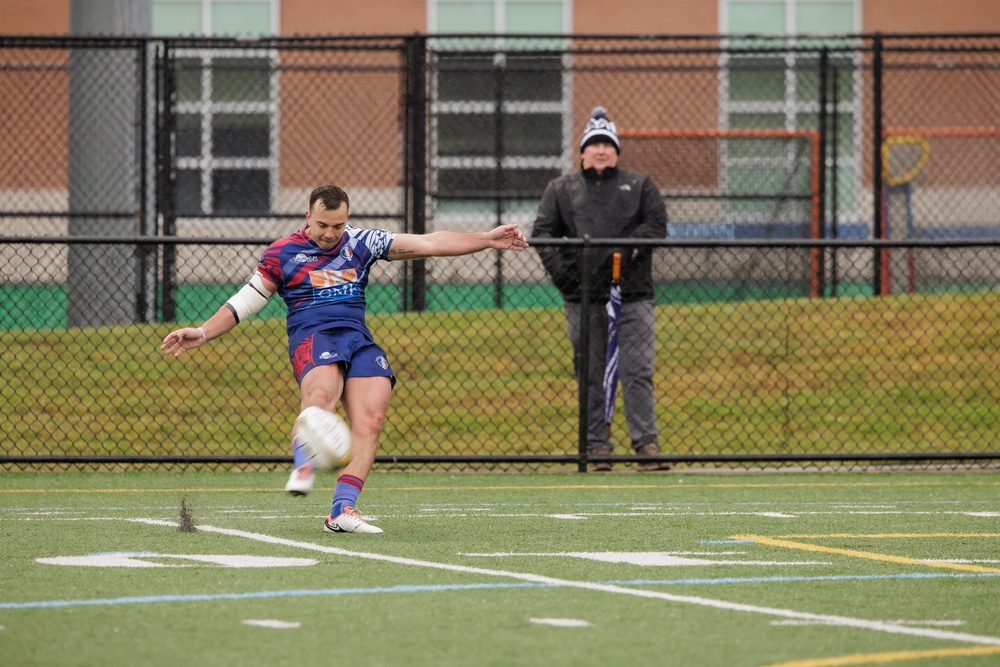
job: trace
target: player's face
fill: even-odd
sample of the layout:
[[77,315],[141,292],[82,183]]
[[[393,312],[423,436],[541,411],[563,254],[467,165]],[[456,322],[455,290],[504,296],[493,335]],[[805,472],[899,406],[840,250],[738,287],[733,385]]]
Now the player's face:
[[607,142],[597,142],[586,145],[581,154],[582,163],[584,168],[588,168],[593,167],[598,173],[602,173],[605,168],[616,166],[618,161],[618,153],[613,143]]
[[323,250],[329,250],[337,244],[344,233],[348,218],[348,207],[343,204],[338,208],[333,210],[327,210],[321,201],[317,201],[306,214],[307,225],[306,232],[309,238]]

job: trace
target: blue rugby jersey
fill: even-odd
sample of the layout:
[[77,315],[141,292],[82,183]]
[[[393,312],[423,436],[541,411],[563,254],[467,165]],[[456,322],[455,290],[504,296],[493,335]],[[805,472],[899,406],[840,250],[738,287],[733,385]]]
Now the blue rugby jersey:
[[329,250],[323,250],[308,238],[304,228],[273,243],[262,255],[257,271],[264,277],[278,286],[278,292],[288,308],[287,323],[290,353],[294,351],[305,337],[314,332],[338,328],[350,328],[371,335],[366,323],[365,289],[368,283],[370,270],[376,260],[388,260],[388,251],[395,235],[384,229],[364,229],[347,225],[339,242]]

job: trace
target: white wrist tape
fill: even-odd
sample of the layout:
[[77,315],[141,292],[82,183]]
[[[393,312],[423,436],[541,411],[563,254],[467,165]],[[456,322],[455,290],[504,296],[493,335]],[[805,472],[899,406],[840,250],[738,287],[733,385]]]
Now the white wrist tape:
[[264,286],[260,274],[255,274],[248,283],[235,295],[226,302],[236,317],[237,323],[258,312],[265,307],[271,294]]

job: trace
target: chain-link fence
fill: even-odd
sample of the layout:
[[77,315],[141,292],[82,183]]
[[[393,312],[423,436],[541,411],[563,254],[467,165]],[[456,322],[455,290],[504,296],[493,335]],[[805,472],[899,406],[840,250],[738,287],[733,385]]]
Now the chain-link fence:
[[[656,373],[657,413],[664,456],[681,465],[729,466],[900,461],[983,461],[995,458],[1000,409],[998,330],[1000,135],[993,112],[1000,98],[1000,35],[933,37],[838,36],[824,39],[419,36],[328,39],[200,40],[0,38],[0,316],[3,455],[5,465],[221,462],[255,465],[289,462],[288,433],[299,403],[287,357],[282,304],[276,302],[230,335],[177,361],[161,358],[157,344],[175,322],[199,324],[248,279],[268,242],[299,228],[313,186],[336,181],[351,194],[352,224],[419,233],[441,229],[478,230],[513,221],[529,232],[546,181],[574,167],[583,123],[594,105],[605,105],[621,131],[623,166],[649,173],[665,195],[669,218],[667,239],[652,242],[657,296]],[[380,451],[380,464],[584,468],[581,411],[562,302],[534,251],[383,264],[368,286],[369,322],[399,377]],[[553,240],[596,256],[622,239]],[[624,420],[612,423],[617,455],[630,452]]]

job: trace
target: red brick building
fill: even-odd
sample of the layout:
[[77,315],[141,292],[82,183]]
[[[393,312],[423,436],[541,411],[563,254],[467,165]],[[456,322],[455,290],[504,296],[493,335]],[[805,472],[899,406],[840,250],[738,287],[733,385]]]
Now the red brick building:
[[[586,0],[139,0],[118,3],[145,8],[152,36],[280,36],[456,34],[635,35],[792,35],[811,40],[831,35],[1000,32],[1000,3],[991,0]],[[267,113],[252,111],[219,119],[218,138],[234,127],[234,142],[260,137],[259,155],[239,169],[227,169],[206,138],[180,158],[181,208],[208,214],[224,209],[227,183],[249,184],[262,198],[259,209],[298,210],[302,193],[319,171],[356,190],[385,191],[398,187],[399,139],[392,130],[371,128],[371,110],[398,103],[398,82],[391,77],[382,82],[344,83],[336,102],[341,134],[336,143],[349,155],[363,150],[367,159],[349,163],[343,159],[319,169],[308,149],[309,138],[328,129],[330,109],[310,102],[308,83],[297,87],[295,76],[283,76],[280,101],[272,89],[253,103],[280,105],[280,123],[269,122]],[[686,78],[661,76],[652,95],[648,78],[632,73],[616,77],[613,116],[621,127],[668,127],[692,130],[764,126],[773,121],[784,130],[795,131],[813,111],[782,81],[740,80],[730,72],[722,85],[717,71]],[[23,119],[43,118],[51,101],[43,94],[25,95],[0,111],[0,122],[20,129],[0,137],[0,155],[19,168],[0,174],[0,188],[66,190],[66,142],[55,139],[66,127],[58,122],[33,125]],[[573,155],[573,144],[592,106],[605,101],[606,79],[579,72],[549,93],[549,110],[510,114],[511,125],[519,127],[522,142],[544,147],[528,157],[543,170],[524,174],[533,178],[567,168]],[[470,148],[465,156],[460,148],[481,141],[490,128],[470,129],[462,104],[438,103],[430,151],[438,183],[467,182],[467,189],[480,188],[491,167]],[[81,0],[0,0],[3,34],[65,36],[71,31],[71,11],[95,6]],[[960,107],[968,118],[944,120],[945,125],[990,126],[988,94],[963,105],[953,104],[964,92],[940,86],[942,93],[914,104],[912,117],[890,121],[915,125]],[[839,162],[846,182],[871,183],[871,165],[861,142]],[[847,102],[848,130],[860,136],[872,122],[859,94]],[[209,106],[182,100],[179,124],[204,122]],[[843,211],[853,209],[853,218],[867,217],[864,205],[845,196]],[[285,54],[282,66],[294,65],[303,55]],[[857,78],[854,90],[865,89],[869,82]],[[664,109],[665,99],[685,101]],[[435,211],[445,213],[450,205],[442,201]],[[467,165],[479,161],[481,174]],[[66,96],[54,87],[49,94]]]

